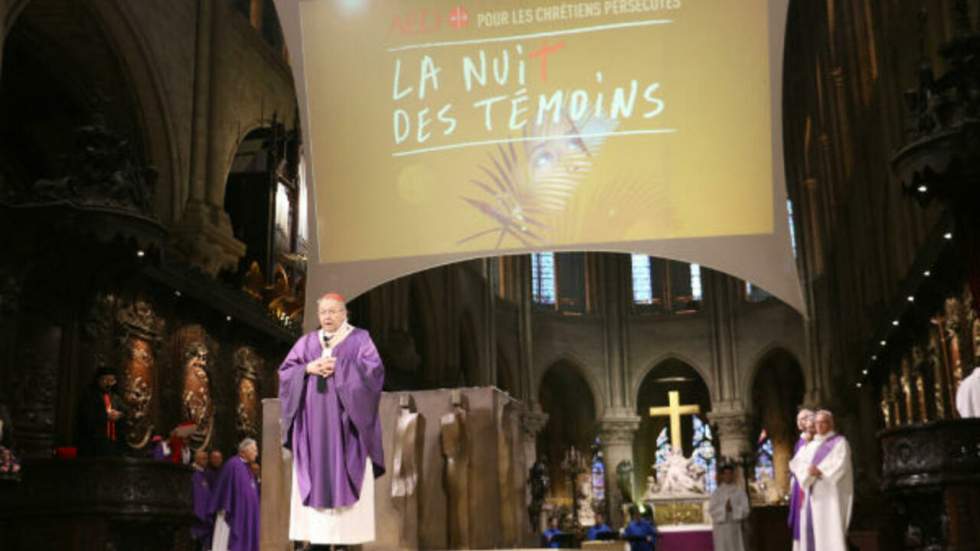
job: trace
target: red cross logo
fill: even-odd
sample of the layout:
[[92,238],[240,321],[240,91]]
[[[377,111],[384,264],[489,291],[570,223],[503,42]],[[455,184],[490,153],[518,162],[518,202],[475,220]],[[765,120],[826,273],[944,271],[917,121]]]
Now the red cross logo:
[[449,17],[449,25],[455,28],[459,29],[467,26],[469,22],[468,12],[460,5],[451,10]]

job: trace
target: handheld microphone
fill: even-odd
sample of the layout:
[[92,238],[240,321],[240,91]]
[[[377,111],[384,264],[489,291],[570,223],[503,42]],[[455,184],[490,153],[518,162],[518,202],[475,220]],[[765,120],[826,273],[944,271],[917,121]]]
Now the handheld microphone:
[[[332,355],[331,350],[329,346],[329,339],[326,334],[322,334],[322,342],[324,353],[320,356],[323,357]],[[319,393],[323,393],[326,391],[327,383],[326,379],[323,375],[318,375],[317,386],[317,390]]]

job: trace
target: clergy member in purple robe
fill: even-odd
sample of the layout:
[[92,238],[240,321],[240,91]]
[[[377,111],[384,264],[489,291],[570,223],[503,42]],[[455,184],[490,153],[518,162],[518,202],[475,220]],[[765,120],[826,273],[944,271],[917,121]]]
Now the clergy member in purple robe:
[[259,537],[260,505],[257,484],[249,466],[258,457],[258,449],[255,440],[246,437],[239,445],[239,454],[229,460],[224,464],[215,484],[211,489],[208,512],[214,519],[214,533],[211,547],[211,551],[258,551],[260,542]]
[[224,460],[222,452],[216,449],[212,449],[209,454],[208,461],[208,465],[205,474],[208,481],[213,488],[224,462]]
[[289,538],[294,541],[304,541],[316,545],[357,545],[375,540],[374,505],[374,479],[384,473],[381,426],[378,411],[384,376],[384,369],[376,348],[367,331],[349,326],[344,298],[331,292],[318,300],[318,317],[321,329],[300,337],[279,369],[279,397],[281,401],[284,446],[292,450],[293,466]]
[[[804,491],[790,470],[790,492],[788,524],[790,528],[793,542],[793,550],[798,551],[800,546],[800,516],[802,508]],[[814,411],[807,409],[801,409],[797,416],[797,424],[800,436],[794,448],[794,457],[811,441],[815,433],[814,418]]]
[[208,509],[211,492],[211,485],[206,476],[206,471],[208,460],[208,453],[203,450],[197,450],[194,455],[192,466],[194,470],[192,477],[192,496],[195,519],[191,527],[191,535],[196,545],[196,549],[203,551],[210,549],[213,528],[212,521]]

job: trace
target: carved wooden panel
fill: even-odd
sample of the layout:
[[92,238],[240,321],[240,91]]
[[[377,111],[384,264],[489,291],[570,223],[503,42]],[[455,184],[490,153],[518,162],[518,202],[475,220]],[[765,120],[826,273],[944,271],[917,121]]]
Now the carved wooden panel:
[[216,347],[211,341],[202,327],[198,325],[191,325],[178,330],[175,336],[176,357],[180,363],[181,377],[181,413],[184,421],[195,422],[196,428],[190,439],[193,449],[204,449],[209,447],[213,436],[215,407],[212,397],[211,378],[211,364]]
[[258,386],[259,375],[264,369],[264,360],[251,346],[240,346],[233,355],[237,391],[236,424],[239,440],[247,437],[256,439],[260,436],[261,420]]
[[73,550],[78,549],[132,549],[170,551],[176,549],[175,534],[193,520],[190,468],[165,462],[119,458],[77,459],[69,462],[46,459],[25,462],[22,482],[0,491],[0,527],[5,548],[18,549],[37,548],[41,540],[45,549]]

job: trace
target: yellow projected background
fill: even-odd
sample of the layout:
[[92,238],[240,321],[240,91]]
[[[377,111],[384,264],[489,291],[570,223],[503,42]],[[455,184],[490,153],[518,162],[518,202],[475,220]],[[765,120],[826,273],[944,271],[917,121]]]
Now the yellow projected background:
[[330,0],[300,2],[306,99],[311,125],[306,147],[313,158],[320,263],[448,254],[492,254],[553,247],[662,239],[773,234],[773,155],[769,11],[765,0],[618,0],[562,3],[551,1],[432,1]]

